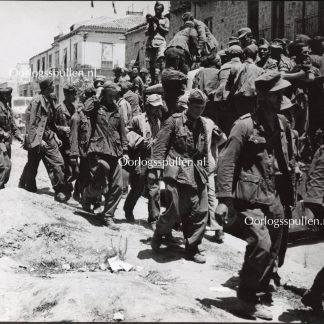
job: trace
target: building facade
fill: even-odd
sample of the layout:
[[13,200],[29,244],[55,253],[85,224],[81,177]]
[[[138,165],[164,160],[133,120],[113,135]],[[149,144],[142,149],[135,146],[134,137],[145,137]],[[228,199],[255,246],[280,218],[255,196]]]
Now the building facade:
[[195,18],[204,21],[220,43],[221,48],[227,47],[227,43],[230,36],[237,32],[239,28],[249,26],[256,38],[264,37],[270,40],[278,37],[283,38],[294,39],[296,34],[306,34],[311,36],[320,35],[324,35],[324,1],[224,1],[206,0],[172,0],[170,3],[170,16],[171,26],[169,38],[173,36],[180,28],[183,23],[181,17],[184,12],[191,11]]
[[125,66],[125,32],[129,29],[142,23],[144,19],[142,16],[126,16],[128,17],[113,20],[107,17],[101,17],[70,26],[70,32],[65,35],[61,34],[54,37],[54,41],[50,48],[32,57],[29,61],[32,75],[31,86],[33,92],[36,94],[39,89],[37,79],[43,75],[53,75],[55,92],[60,102],[63,98],[63,88],[64,84],[78,80],[83,79],[87,81],[92,81],[95,75],[105,75],[108,79],[113,77],[112,69],[116,66]]

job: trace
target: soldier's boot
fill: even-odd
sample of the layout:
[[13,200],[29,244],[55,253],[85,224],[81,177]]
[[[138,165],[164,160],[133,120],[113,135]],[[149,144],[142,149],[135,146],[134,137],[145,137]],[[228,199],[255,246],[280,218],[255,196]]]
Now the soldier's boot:
[[216,230],[214,235],[213,237],[213,241],[219,244],[222,244],[224,241],[224,234],[223,230]]
[[202,263],[200,264],[206,263],[206,259],[204,255],[199,251],[198,246],[192,246],[186,245],[186,253],[185,251],[186,256],[186,260],[191,261],[193,261],[197,263]]
[[273,316],[271,311],[269,307],[261,303],[251,303],[239,298],[239,302],[241,310],[242,313],[247,316],[254,319],[258,318],[261,319],[265,320],[269,320],[269,321],[273,319]]
[[62,192],[56,192],[55,195],[54,199],[59,202],[62,203],[66,202],[68,200],[66,194],[65,194]]
[[301,300],[304,305],[312,308],[314,311],[319,312],[323,311],[322,297],[320,293],[315,293],[311,290],[308,290],[304,295]]
[[111,217],[104,217],[104,225],[112,230],[119,230],[119,229],[116,225],[114,219]]
[[158,252],[162,242],[162,237],[161,235],[156,233],[157,232],[154,232],[153,237],[151,239],[151,247],[154,252]]
[[180,243],[177,238],[175,238],[172,234],[172,230],[171,232],[165,235],[164,236],[163,243],[171,245],[176,245]]

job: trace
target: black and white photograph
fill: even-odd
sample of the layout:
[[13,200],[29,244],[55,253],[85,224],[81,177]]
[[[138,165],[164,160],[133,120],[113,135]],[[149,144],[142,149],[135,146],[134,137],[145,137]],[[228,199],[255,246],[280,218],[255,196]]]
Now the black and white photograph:
[[70,322],[291,323],[324,324],[324,1],[226,1],[204,0],[138,1],[83,0],[79,1],[0,1],[0,224],[0,322]]

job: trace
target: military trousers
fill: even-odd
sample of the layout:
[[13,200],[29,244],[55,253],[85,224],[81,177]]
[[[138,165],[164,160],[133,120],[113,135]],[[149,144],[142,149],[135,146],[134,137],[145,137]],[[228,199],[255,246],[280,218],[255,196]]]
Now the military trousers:
[[83,201],[91,203],[95,200],[100,201],[101,195],[104,195],[105,201],[103,214],[104,218],[113,218],[118,205],[121,199],[123,186],[122,167],[117,158],[100,154],[92,154],[88,156],[90,172],[92,178],[91,182],[83,191]]
[[130,174],[130,183],[131,189],[125,201],[124,208],[125,213],[132,213],[135,206],[138,200],[141,196],[145,190],[145,186],[147,186],[148,210],[148,222],[152,222],[157,220],[159,216],[160,212],[160,196],[159,179],[147,179],[148,170],[147,166],[141,166],[137,170],[133,170]]
[[6,145],[5,147],[4,143],[0,143],[0,189],[3,189],[5,185],[8,181],[10,176],[11,170],[11,162],[10,157],[7,150]]
[[316,276],[313,284],[311,288],[311,291],[315,294],[319,296],[324,293],[324,267],[323,267]]
[[218,204],[218,201],[216,197],[215,188],[215,176],[216,175],[213,174],[209,175],[207,187],[208,193],[208,212],[209,216],[210,230],[212,231],[223,230],[222,221],[221,216],[215,214],[216,209]]
[[46,146],[42,147],[38,146],[29,150],[28,153],[28,160],[26,164],[23,172],[23,176],[26,186],[26,188],[35,184],[35,179],[37,174],[38,168],[40,161],[43,161],[44,164],[52,184],[53,188],[56,193],[61,192],[66,192],[66,186],[64,174],[64,161],[59,149],[58,145],[54,138],[49,138],[51,139],[46,140]]
[[201,243],[207,223],[208,217],[208,207],[207,186],[203,184],[200,188],[196,189],[188,185],[180,184],[173,180],[165,180],[166,190],[165,194],[166,204],[166,208],[165,212],[161,214],[156,224],[156,229],[155,233],[162,236],[170,233],[175,225],[181,222],[184,236],[186,243],[186,247],[190,249],[194,249]]
[[283,233],[284,229],[281,223],[284,218],[284,210],[279,198],[277,195],[272,205],[265,207],[255,207],[251,206],[248,208],[236,205],[236,208],[239,213],[239,222],[242,236],[248,243],[246,248],[244,262],[240,274],[240,284],[237,296],[249,302],[256,302],[258,297],[269,292],[269,284],[281,247]]

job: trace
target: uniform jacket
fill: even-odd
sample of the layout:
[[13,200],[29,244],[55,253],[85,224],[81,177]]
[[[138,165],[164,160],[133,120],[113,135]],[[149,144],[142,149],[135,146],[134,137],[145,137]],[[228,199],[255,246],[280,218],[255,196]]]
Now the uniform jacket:
[[208,96],[213,93],[215,92],[219,85],[218,74],[219,70],[213,67],[209,67],[201,69],[200,69],[195,76],[193,84],[193,88],[197,88],[205,92]]
[[230,91],[226,90],[226,85],[231,71],[237,70],[238,71],[242,65],[241,60],[237,57],[231,59],[231,61],[224,64],[219,71],[218,76],[219,81],[219,85],[215,92],[215,96],[214,100],[217,101],[222,101],[227,100],[228,94],[229,96],[229,92]]
[[145,33],[148,37],[146,44],[146,47],[152,47],[154,48],[159,47],[166,43],[166,42],[165,38],[169,31],[170,23],[168,18],[164,16],[160,18],[153,16],[159,20],[159,25],[155,24],[153,21],[147,24]]
[[124,99],[130,104],[132,112],[132,116],[135,116],[141,113],[140,100],[139,95],[136,93],[130,90],[128,90],[123,96]]
[[195,28],[187,27],[185,27],[185,28],[176,33],[175,35],[169,43],[167,47],[167,48],[172,47],[179,47],[186,51],[186,53],[192,56],[197,55],[198,53],[199,48],[200,48],[198,40],[198,34]]
[[70,155],[74,157],[81,157],[86,158],[87,154],[91,132],[91,120],[89,116],[84,113],[80,105],[76,112],[72,115],[71,122],[70,145]]
[[175,113],[165,121],[161,129],[153,146],[151,162],[154,169],[164,169],[164,178],[170,180],[196,188],[207,183],[208,179],[208,151],[206,125],[202,119],[198,118],[195,131],[193,129],[192,121],[187,118],[186,110],[182,113]]
[[261,122],[262,117],[258,111],[254,114],[247,114],[238,119],[234,124],[224,148],[220,154],[217,167],[216,189],[217,197],[232,197],[247,204],[252,204],[271,205],[277,192],[280,196],[281,200],[284,205],[294,205],[293,173],[295,168],[294,161],[294,156],[291,132],[288,122],[284,116],[278,115],[274,132],[265,131],[265,124]]
[[196,29],[198,33],[198,36],[200,48],[203,48],[205,42],[210,50],[216,48],[217,51],[219,46],[218,42],[214,36],[210,31],[205,23],[199,20],[194,19],[193,21]]
[[260,75],[264,73],[264,70],[256,65],[252,60],[246,60],[238,70],[236,67],[232,67],[226,86],[226,90],[231,92],[229,93],[236,96],[254,97],[256,96],[255,79],[259,77]]
[[65,151],[65,153],[69,155],[70,153],[70,135],[72,119],[72,115],[74,114],[76,110],[75,106],[71,103],[70,111],[67,107],[66,103],[64,102],[55,107],[55,121],[56,129],[58,130],[58,134],[62,142],[62,145],[61,150]]
[[1,101],[0,102],[0,142],[6,142],[11,145],[12,139],[12,135],[16,136],[17,134],[18,136],[19,132],[16,124],[12,114],[11,110],[6,104]]
[[214,174],[216,170],[216,167],[218,159],[218,146],[219,146],[226,142],[227,138],[226,136],[219,128],[211,119],[206,117],[202,117],[206,125],[207,136],[208,150],[208,157],[209,175]]
[[109,108],[102,104],[101,105],[97,112],[90,139],[89,145],[88,154],[94,153],[101,154],[111,157],[119,158],[123,155],[123,151],[127,151],[127,146],[128,142],[127,140],[125,126],[124,121],[122,117],[119,112],[117,106],[113,110],[109,110]]
[[256,65],[261,68],[262,68],[266,71],[271,70],[278,71],[278,62],[270,57],[268,57],[266,61],[262,61],[260,60],[256,62]]
[[30,104],[30,112],[28,120],[28,123],[26,123],[26,144],[27,148],[32,148],[36,147],[40,145],[43,139],[44,133],[46,128],[51,130],[57,132],[54,122],[54,107],[52,103],[42,95],[38,95],[33,98]]
[[117,103],[119,110],[120,115],[122,116],[125,124],[125,126],[127,129],[130,125],[132,119],[133,113],[132,115],[132,110],[131,106],[128,101],[127,102],[124,98],[120,98]]

